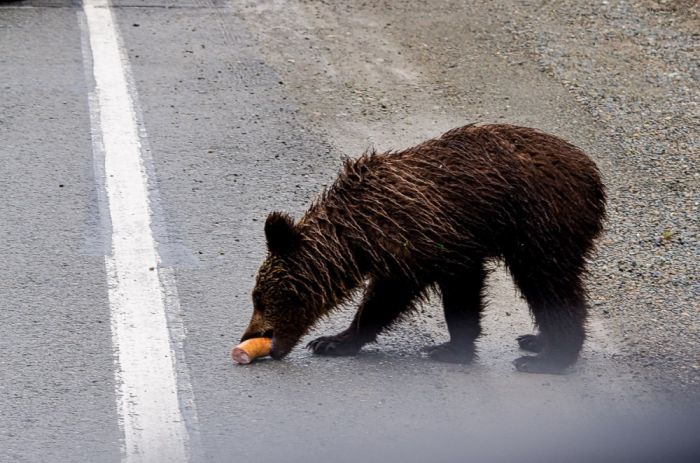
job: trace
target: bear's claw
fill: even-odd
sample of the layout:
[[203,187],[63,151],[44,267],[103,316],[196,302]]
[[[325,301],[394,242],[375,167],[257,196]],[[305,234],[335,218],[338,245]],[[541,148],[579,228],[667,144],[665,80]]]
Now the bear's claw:
[[355,355],[360,349],[360,348],[344,340],[339,339],[337,336],[324,336],[313,340],[306,345],[307,349],[318,355],[341,356]]

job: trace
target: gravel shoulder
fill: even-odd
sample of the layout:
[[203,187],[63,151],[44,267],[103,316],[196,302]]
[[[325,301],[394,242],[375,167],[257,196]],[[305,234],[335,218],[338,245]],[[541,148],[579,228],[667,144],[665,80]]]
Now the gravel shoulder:
[[443,1],[423,2],[246,2],[238,8],[265,57],[314,129],[343,153],[353,156],[373,145],[380,150],[408,146],[465,122],[506,122],[535,126],[567,138],[589,152],[601,165],[609,191],[609,217],[607,231],[592,263],[589,284],[593,309],[593,339],[605,338],[595,328],[602,325],[615,342],[615,368],[626,369],[661,397],[693,400],[700,395],[700,372],[698,204],[698,73],[697,62],[698,9],[688,2],[608,1],[585,4],[573,1],[476,1],[465,4]]
[[697,3],[678,1],[609,1],[585,3],[559,0],[537,10],[506,8],[512,15],[502,23],[515,39],[507,49],[509,54],[533,58],[543,72],[562,83],[596,121],[601,135],[611,148],[603,153],[609,196],[608,230],[594,264],[590,285],[596,312],[616,326],[621,333],[625,358],[648,380],[670,395],[695,400],[700,396],[700,264],[700,209],[700,155],[698,98],[700,94],[698,59],[700,8]]

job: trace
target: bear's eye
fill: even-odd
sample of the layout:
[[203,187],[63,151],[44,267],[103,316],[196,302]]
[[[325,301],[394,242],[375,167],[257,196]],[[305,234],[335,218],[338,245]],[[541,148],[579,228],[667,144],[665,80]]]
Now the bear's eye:
[[262,298],[259,292],[254,292],[252,295],[253,303],[255,308],[257,309],[261,309],[262,303]]
[[256,311],[260,314],[264,316],[265,316],[267,311],[266,310],[265,305],[261,302],[259,302],[255,304],[254,309]]

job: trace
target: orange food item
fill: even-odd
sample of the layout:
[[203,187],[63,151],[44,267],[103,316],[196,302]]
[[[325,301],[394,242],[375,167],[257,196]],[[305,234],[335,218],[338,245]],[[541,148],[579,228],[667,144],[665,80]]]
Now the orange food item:
[[233,348],[231,355],[234,361],[240,364],[250,364],[255,358],[269,355],[272,345],[272,339],[262,337],[264,338],[252,338],[245,341]]

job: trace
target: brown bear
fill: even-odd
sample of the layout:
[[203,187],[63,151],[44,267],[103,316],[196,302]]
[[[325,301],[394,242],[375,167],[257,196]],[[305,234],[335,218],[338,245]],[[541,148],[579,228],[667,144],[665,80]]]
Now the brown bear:
[[576,361],[584,340],[587,303],[582,277],[596,237],[600,234],[605,213],[605,192],[596,164],[578,148],[561,139],[534,129],[508,125],[467,125],[404,151],[365,154],[356,160],[347,160],[337,179],[312,205],[298,222],[281,212],[271,212],[264,227],[269,254],[259,270],[253,294],[254,314],[242,340],[254,337],[272,337],[272,358],[283,358],[319,319],[365,286],[364,298],[349,328],[333,336],[320,337],[306,346],[317,355],[353,355],[413,308],[433,288],[440,289],[450,341],[427,349],[430,358],[450,362],[469,362],[475,357],[475,340],[479,337],[486,261],[502,258],[533,314],[540,334],[518,337],[520,347],[539,355],[519,357],[514,363],[520,372],[559,372]]

